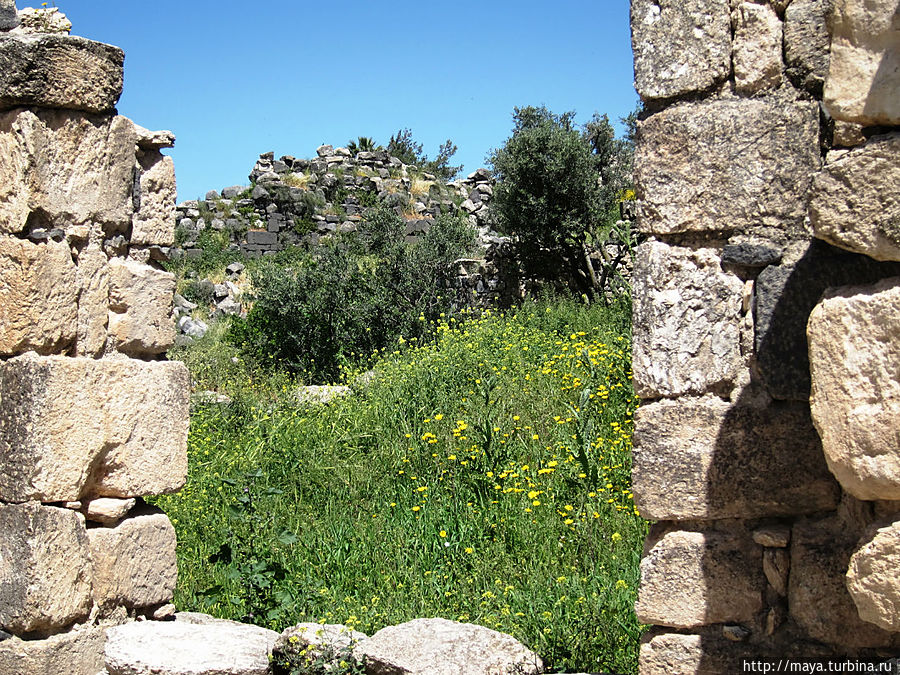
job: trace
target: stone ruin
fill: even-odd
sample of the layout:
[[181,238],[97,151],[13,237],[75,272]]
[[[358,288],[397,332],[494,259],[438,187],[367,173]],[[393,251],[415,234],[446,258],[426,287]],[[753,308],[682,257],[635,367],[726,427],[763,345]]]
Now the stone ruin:
[[636,415],[633,490],[641,515],[653,521],[641,565],[638,619],[654,626],[641,644],[640,667],[642,674],[747,673],[742,658],[897,658],[900,654],[900,123],[900,10],[894,0],[631,0],[631,17],[637,89],[647,109],[638,128],[635,175],[639,209],[638,226],[648,239],[638,248],[634,289],[634,385],[644,402]]

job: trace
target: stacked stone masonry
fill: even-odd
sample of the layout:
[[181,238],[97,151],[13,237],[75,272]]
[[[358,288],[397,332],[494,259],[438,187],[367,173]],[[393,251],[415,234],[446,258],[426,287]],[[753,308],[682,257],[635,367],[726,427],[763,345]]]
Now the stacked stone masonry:
[[175,531],[165,514],[143,502],[144,497],[180,490],[185,480],[189,377],[184,365],[159,360],[176,338],[171,312],[175,278],[156,264],[153,249],[174,243],[175,185],[171,159],[160,153],[174,141],[168,132],[149,132],[115,112],[123,81],[123,53],[118,48],[67,35],[70,24],[55,9],[17,10],[12,0],[0,1],[0,672],[19,675],[97,675],[104,667],[105,628],[139,618],[160,619],[171,615],[176,576]]
[[900,235],[900,29],[896,0],[631,0],[636,86],[646,108],[638,127],[635,169],[639,228],[647,237],[638,250],[634,283],[634,384],[644,402],[636,417],[633,495],[642,514],[653,521],[641,566],[642,582],[636,609],[640,620],[654,626],[641,644],[641,674],[742,673],[742,658],[895,658],[900,656]]

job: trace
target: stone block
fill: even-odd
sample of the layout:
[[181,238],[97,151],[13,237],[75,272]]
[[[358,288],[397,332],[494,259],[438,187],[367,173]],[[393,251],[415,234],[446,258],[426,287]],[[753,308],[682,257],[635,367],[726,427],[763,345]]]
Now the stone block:
[[837,517],[831,516],[824,519],[805,521],[794,526],[791,545],[791,567],[789,581],[789,605],[791,614],[797,624],[815,640],[849,649],[890,647],[894,641],[892,634],[860,619],[857,609],[847,589],[845,578],[851,555],[856,549],[860,533],[857,528]]
[[787,102],[755,100],[718,100],[701,103],[684,103],[672,106],[639,123],[635,160],[635,184],[640,206],[638,224],[643,233],[670,234],[685,232],[725,232],[769,228],[776,232],[802,226],[806,215],[807,197],[813,174],[820,169],[818,105],[811,102]]
[[701,393],[715,389],[728,389],[735,378],[740,361],[739,327],[743,284],[737,276],[723,271],[717,250],[709,248],[690,249],[650,240],[637,248],[634,277],[634,349],[633,366],[635,392],[643,398]]
[[76,283],[76,269],[67,243],[49,240],[39,244],[15,238],[0,236],[0,357],[32,350],[44,353],[63,351],[75,340],[76,332],[78,289]]
[[14,675],[106,675],[104,663],[105,628],[96,628],[80,629],[53,636],[43,640],[32,640],[24,641],[16,638],[0,642],[0,673]]
[[866,255],[877,260],[900,261],[900,161],[900,133],[871,137],[866,143],[845,153],[831,153],[840,158],[826,163],[824,169],[814,178],[810,213],[810,220],[815,236],[841,248]]
[[172,622],[144,621],[108,628],[105,652],[105,664],[109,675],[267,675],[271,673],[269,656],[279,633],[259,627],[229,622],[200,625],[177,621]]
[[772,6],[765,4],[756,4],[749,2],[742,2],[734,12],[735,26],[735,34],[732,55],[736,90],[742,93],[752,94],[777,88],[781,85],[783,68],[782,59],[783,37],[782,23]]
[[0,505],[0,628],[15,635],[32,637],[52,634],[86,618],[91,608],[91,566],[88,542],[82,518],[74,511],[31,503]]
[[496,673],[518,673],[532,675],[543,672],[543,664],[540,658],[511,636],[474,624],[460,623],[439,618],[413,620],[400,625],[387,627],[375,633],[372,637],[357,644],[353,652],[354,656],[365,661],[366,673],[402,673],[406,675],[455,675],[459,673],[470,675],[492,675]]
[[847,588],[857,608],[861,619],[892,632],[900,632],[900,520],[887,526],[874,529],[865,535],[861,547],[852,555],[847,575]]
[[159,354],[165,352],[174,344],[176,332],[172,312],[173,301],[176,284],[174,275],[130,259],[117,258],[109,262],[109,331],[118,351],[137,356]]
[[78,252],[76,282],[78,293],[76,356],[97,357],[103,353],[107,340],[109,301],[109,288],[108,259],[99,242],[91,242]]
[[112,112],[122,92],[124,55],[120,48],[78,37],[58,34],[18,35],[0,35],[0,108],[23,106],[70,109],[96,113]]
[[117,525],[128,513],[136,505],[136,499],[132,498],[126,499],[121,499],[105,497],[87,500],[78,508],[85,516],[87,520],[111,527]]
[[68,232],[76,227],[102,225],[106,231],[125,231],[132,223],[136,136],[133,123],[125,117],[96,116],[62,110],[20,110],[0,113],[0,234],[18,234],[34,226],[62,228]]
[[163,155],[157,150],[146,150],[141,152],[137,162],[141,172],[136,187],[137,201],[132,222],[131,245],[144,245],[170,246],[174,244],[176,215],[175,211],[176,195],[176,185],[174,165],[172,158]]
[[665,99],[704,91],[727,79],[731,70],[731,32],[728,0],[631,0],[631,23],[635,70],[635,87],[643,100]]
[[15,2],[15,0],[0,0],[0,31],[7,31],[17,27],[19,24],[18,14]]
[[144,508],[133,513],[113,527],[91,527],[87,531],[94,568],[92,594],[97,605],[105,609],[123,606],[130,608],[145,608],[171,603],[177,579],[176,546],[176,533],[165,513],[153,508]]
[[844,287],[829,290],[810,316],[808,328],[809,354],[812,377],[811,409],[813,419],[821,437],[828,466],[846,491],[861,500],[900,500],[900,339],[900,278],[892,278],[868,287]]
[[762,548],[753,542],[750,533],[740,529],[695,531],[670,530],[667,526],[657,525],[652,528],[647,541],[645,555],[641,562],[641,584],[635,609],[639,622],[678,628],[692,628],[711,624],[752,622],[762,609],[766,582],[762,570]]
[[900,267],[897,263],[877,262],[865,256],[844,252],[818,241],[812,241],[796,262],[765,268],[756,279],[754,300],[756,361],[760,377],[770,394],[776,399],[805,401],[809,399],[810,383],[808,347],[806,331],[810,314],[827,288],[836,286],[873,283],[886,277],[900,276]]
[[633,490],[635,502],[643,517],[653,520],[713,520],[731,518],[756,518],[811,513],[832,509],[838,504],[840,489],[827,468],[807,407],[799,404],[776,404],[761,406],[738,402],[734,404],[714,396],[656,402],[640,407],[635,416],[633,463]]
[[827,21],[834,5],[834,0],[792,0],[785,10],[784,35],[784,50],[788,76],[797,87],[802,88],[817,96],[821,96],[829,66],[831,38]]
[[897,94],[900,89],[900,24],[898,20],[896,0],[836,0],[832,20],[832,41],[830,66],[824,92],[824,105],[835,119],[867,125],[900,125],[900,98]]
[[0,389],[3,393],[3,404],[0,408],[0,456],[4,457],[4,472],[0,474],[0,501],[16,502],[35,500],[47,502],[70,501],[96,496],[131,497],[175,492],[183,486],[187,469],[186,446],[188,426],[189,375],[183,364],[172,362],[144,362],[126,359],[93,360],[85,358],[41,357],[31,353],[0,364]]

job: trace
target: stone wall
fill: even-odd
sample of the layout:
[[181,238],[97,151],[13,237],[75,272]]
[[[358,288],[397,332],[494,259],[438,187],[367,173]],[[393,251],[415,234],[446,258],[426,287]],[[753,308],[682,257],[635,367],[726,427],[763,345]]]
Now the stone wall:
[[638,250],[634,286],[634,384],[644,403],[636,416],[633,495],[643,516],[654,521],[646,544],[637,612],[640,620],[653,626],[641,647],[641,673],[739,673],[743,658],[886,658],[900,656],[900,227],[900,16],[895,0],[631,0],[631,15],[637,89],[647,109],[638,129],[635,177],[639,204],[638,228],[648,237]]
[[175,279],[153,262],[153,249],[171,245],[174,237],[175,182],[172,161],[159,151],[175,141],[168,132],[149,132],[115,113],[123,81],[123,53],[118,48],[67,35],[70,24],[54,10],[18,11],[11,0],[0,0],[0,673],[22,675],[95,675],[104,668],[105,627],[132,620],[170,618],[176,577],[175,532],[167,517],[141,498],[179,490],[186,479],[189,377],[184,365],[161,360],[176,337],[171,316]]

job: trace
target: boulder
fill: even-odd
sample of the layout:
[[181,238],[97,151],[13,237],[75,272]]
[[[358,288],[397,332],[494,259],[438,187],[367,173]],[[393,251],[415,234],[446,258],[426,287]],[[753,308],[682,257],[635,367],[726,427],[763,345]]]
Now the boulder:
[[788,77],[799,87],[803,88],[817,96],[821,96],[829,66],[831,38],[828,25],[828,19],[834,4],[834,0],[792,0],[785,10],[784,35],[784,51]]
[[0,355],[9,356],[31,350],[46,354],[66,350],[75,340],[77,327],[78,305],[78,288],[76,267],[67,243],[49,240],[40,244],[0,235],[0,349]]
[[176,190],[175,174],[173,161],[170,157],[164,156],[157,150],[144,150],[138,157],[140,176],[135,186],[137,202],[132,221],[132,230],[131,241],[132,245],[149,246],[149,245],[170,246],[175,242],[175,212]]
[[820,435],[828,465],[845,490],[861,500],[900,500],[900,322],[900,278],[891,278],[869,287],[846,287],[829,290],[810,316],[808,328],[809,351],[812,380],[811,406],[813,419]]
[[841,248],[866,255],[877,260],[900,261],[900,165],[900,133],[871,137],[866,143],[845,153],[830,153],[824,169],[814,178],[810,211],[810,220],[815,236]]
[[83,519],[74,511],[31,502],[22,504],[0,504],[0,628],[15,635],[50,635],[86,618],[92,606],[90,591],[92,575],[91,557]]
[[766,581],[762,571],[762,548],[754,543],[748,532],[739,529],[729,530],[683,531],[666,526],[654,526],[648,537],[645,555],[641,562],[641,584],[635,609],[639,622],[678,628],[689,628],[713,624],[751,622],[762,609]]
[[824,106],[835,119],[869,126],[878,125],[900,125],[900,97],[896,96],[900,88],[900,25],[897,20],[897,0],[836,0],[832,21],[832,41],[830,67],[824,90]]
[[146,621],[118,626],[108,630],[105,651],[105,664],[109,675],[270,675],[269,656],[279,633],[255,626],[222,622],[205,625],[193,624],[181,621],[167,622]]
[[131,259],[117,259],[109,262],[109,331],[118,351],[134,356],[153,355],[165,352],[175,343],[175,326],[172,317],[172,307],[176,284],[174,274],[159,270]]
[[633,366],[635,392],[644,399],[729,388],[736,376],[741,358],[739,336],[743,284],[737,276],[723,271],[718,252],[710,248],[693,249],[671,246],[655,240],[639,245],[636,254],[634,280],[634,349]]
[[542,672],[543,666],[541,659],[512,637],[477,625],[460,623],[438,618],[414,620],[403,624],[382,629],[370,638],[359,643],[353,651],[355,657],[364,660],[368,675],[458,675],[463,672],[469,675],[493,675],[497,673],[514,672],[530,675]]
[[891,632],[900,632],[900,520],[887,526],[873,529],[864,536],[862,546],[852,555],[847,576],[847,588],[857,608],[861,619]]
[[735,35],[733,49],[733,57],[735,84],[737,91],[747,94],[754,94],[764,90],[777,88],[781,85],[783,68],[782,59],[782,22],[771,5],[742,2],[734,12],[735,22]]
[[786,102],[755,100],[716,100],[700,103],[683,103],[671,106],[639,123],[634,172],[636,191],[640,203],[638,225],[643,232],[651,234],[746,231],[768,228],[774,233],[801,227],[805,219],[807,198],[813,175],[820,169],[818,104],[810,102]]
[[665,99],[704,91],[727,79],[731,70],[731,35],[729,0],[632,0],[631,8],[632,47],[634,52],[635,87],[643,100]]
[[20,26],[15,32],[19,34],[61,34],[68,35],[72,29],[72,25],[65,15],[55,7],[45,7],[37,8],[25,7],[19,13]]
[[104,666],[105,628],[96,627],[79,629],[57,635],[41,640],[23,640],[16,638],[0,642],[0,673],[14,675],[107,675]]
[[47,502],[70,501],[84,497],[107,496],[125,498],[174,492],[183,486],[187,468],[186,445],[187,440],[189,375],[183,364],[172,362],[144,362],[127,359],[100,360],[54,356],[42,357],[29,353],[0,364],[0,389],[3,393],[3,405],[0,409],[0,456],[4,456],[5,470],[0,475],[0,500],[18,502],[37,500]]
[[117,47],[73,36],[52,34],[16,35],[0,35],[0,108],[27,106],[79,110],[92,113],[112,112],[122,92],[124,53]]

